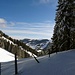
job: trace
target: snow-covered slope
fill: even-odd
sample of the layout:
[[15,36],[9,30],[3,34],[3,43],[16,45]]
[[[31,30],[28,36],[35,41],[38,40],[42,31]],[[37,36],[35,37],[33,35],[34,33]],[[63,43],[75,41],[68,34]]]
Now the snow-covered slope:
[[14,54],[11,53],[1,48],[0,49],[0,62],[6,62],[14,60]]
[[[37,59],[41,62],[39,63],[38,63],[33,59],[35,58],[31,58],[23,59],[18,61],[18,71],[19,75],[75,75],[75,50],[72,50],[68,51],[62,52],[55,54],[57,53],[51,54],[51,56],[49,59],[48,55],[41,57],[40,57]],[[14,63],[12,62],[8,62],[10,63],[2,63],[2,75],[14,75]]]
[[50,40],[46,39],[40,39],[42,40],[34,39],[25,39],[21,40],[21,41],[32,48],[36,50],[43,49],[45,48],[46,49],[48,45],[52,44],[51,43]]
[[[37,57],[38,54],[37,51],[33,50],[33,49],[21,42],[22,42],[16,39],[14,39],[10,37],[1,31],[0,31],[0,47],[8,51],[9,51],[14,54],[17,51],[18,51],[17,54],[19,58],[27,58],[27,57],[30,57],[33,56],[33,55]],[[32,55],[32,54],[34,54]]]

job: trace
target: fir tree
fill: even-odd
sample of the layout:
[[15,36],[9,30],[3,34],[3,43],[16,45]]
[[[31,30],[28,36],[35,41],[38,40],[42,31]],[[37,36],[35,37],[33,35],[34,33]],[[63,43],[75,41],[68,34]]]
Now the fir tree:
[[54,28],[54,32],[52,40],[53,40],[53,50],[55,51],[68,50],[74,48],[75,48],[74,44],[75,42],[75,0],[58,0],[58,7],[57,5],[58,8],[56,14],[56,19],[55,17],[56,24]]

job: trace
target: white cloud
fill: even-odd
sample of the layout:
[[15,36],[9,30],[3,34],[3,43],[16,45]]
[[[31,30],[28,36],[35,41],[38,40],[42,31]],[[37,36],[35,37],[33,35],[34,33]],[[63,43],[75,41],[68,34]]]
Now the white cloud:
[[1,18],[0,19],[0,27],[5,28],[7,25],[7,21],[5,19]]
[[44,33],[41,31],[36,31],[24,30],[3,30],[4,32],[14,34],[30,34],[34,35],[32,34],[41,35],[45,35],[46,36],[50,34],[45,32]]
[[49,0],[39,0],[40,3],[49,3],[51,1]]
[[11,27],[15,25],[15,23],[13,22],[9,22],[4,19],[5,18],[0,18],[0,27],[2,28]]
[[25,30],[4,30],[2,31],[8,34],[12,37],[16,39],[22,39],[26,38],[37,39],[41,38],[42,40],[42,38],[46,39],[50,39],[52,36],[52,32],[41,31],[37,31]]
[[47,4],[52,5],[53,5],[57,3],[57,0],[33,0],[33,1],[32,5],[36,5],[45,4],[49,5]]
[[35,5],[46,4],[50,3],[50,0],[33,0],[33,1],[32,5]]
[[6,23],[6,20],[2,18],[0,18],[0,23]]
[[36,23],[32,23],[22,22],[16,22],[15,24],[19,26],[23,25],[21,26],[23,27],[24,26],[28,26],[29,29],[29,27],[34,28],[42,28],[49,27],[53,27],[54,26],[54,22],[53,24],[52,22],[48,20],[49,21],[40,22]]
[[4,32],[10,36],[11,35],[14,37],[19,39],[28,37],[31,38],[31,37],[38,38],[51,38],[53,34],[54,23],[48,20],[46,21],[37,23],[33,23],[21,22],[7,22],[7,27],[3,29],[3,33]]
[[17,25],[13,22],[9,22],[9,26],[12,26]]

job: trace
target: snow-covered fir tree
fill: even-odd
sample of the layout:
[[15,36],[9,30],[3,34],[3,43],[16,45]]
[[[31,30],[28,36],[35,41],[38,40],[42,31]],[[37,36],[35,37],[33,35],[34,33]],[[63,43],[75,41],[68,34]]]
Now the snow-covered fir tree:
[[56,51],[60,51],[64,50],[73,49],[75,48],[75,0],[58,0],[58,6],[56,7],[58,7],[56,11],[57,11],[56,14],[56,18],[55,19],[56,23],[54,28],[54,32],[52,40],[53,42],[53,50]]

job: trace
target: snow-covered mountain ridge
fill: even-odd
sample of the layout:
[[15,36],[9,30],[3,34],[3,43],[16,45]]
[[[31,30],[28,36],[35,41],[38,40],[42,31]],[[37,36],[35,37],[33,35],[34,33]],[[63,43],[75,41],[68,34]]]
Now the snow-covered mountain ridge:
[[51,41],[47,39],[40,39],[42,40],[34,39],[25,39],[21,40],[21,41],[32,48],[36,50],[41,50],[39,49],[44,50],[45,48],[45,51],[48,47],[49,46],[51,45]]

